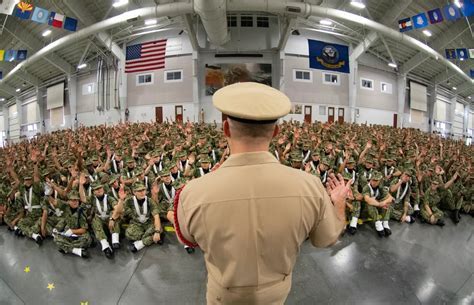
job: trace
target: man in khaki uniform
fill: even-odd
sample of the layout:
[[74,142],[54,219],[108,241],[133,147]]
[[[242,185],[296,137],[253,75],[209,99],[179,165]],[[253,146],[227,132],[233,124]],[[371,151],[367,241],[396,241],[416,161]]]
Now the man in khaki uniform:
[[328,188],[331,198],[327,194],[319,178],[308,173],[281,165],[268,150],[271,139],[278,134],[277,119],[289,113],[291,104],[288,98],[281,92],[265,85],[248,82],[230,85],[216,92],[213,98],[213,105],[229,117],[223,124],[224,134],[228,140],[231,156],[215,171],[188,183],[176,197],[175,204],[175,225],[179,240],[190,246],[199,246],[204,253],[208,273],[207,304],[283,304],[291,288],[292,273],[300,245],[309,237],[313,246],[326,247],[335,243],[345,226],[345,199],[349,190],[349,185],[344,185],[342,177],[338,180],[332,175]]

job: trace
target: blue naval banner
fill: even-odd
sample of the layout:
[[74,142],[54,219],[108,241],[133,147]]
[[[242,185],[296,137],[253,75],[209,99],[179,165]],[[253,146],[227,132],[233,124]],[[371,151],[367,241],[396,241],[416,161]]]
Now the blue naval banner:
[[349,52],[347,46],[337,44],[314,40],[308,40],[309,48],[309,61],[310,68],[317,69],[333,71],[335,72],[350,73],[349,60]]

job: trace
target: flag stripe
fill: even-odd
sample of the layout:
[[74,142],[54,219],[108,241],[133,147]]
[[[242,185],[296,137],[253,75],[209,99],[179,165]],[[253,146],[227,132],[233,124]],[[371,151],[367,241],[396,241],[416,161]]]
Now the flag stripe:
[[132,45],[127,47],[126,56],[125,73],[142,72],[152,70],[160,69],[164,68],[165,62],[165,58],[167,39],[162,40],[147,42],[140,44]]
[[162,69],[166,66],[162,65],[159,65],[161,66],[156,66],[150,67],[139,69],[135,69],[125,70],[125,73],[131,73],[142,72],[154,70]]
[[139,64],[131,66],[126,66],[125,68],[126,70],[129,69],[143,68],[144,67],[158,65],[162,65],[166,62],[164,60],[159,62],[153,63],[149,63]]

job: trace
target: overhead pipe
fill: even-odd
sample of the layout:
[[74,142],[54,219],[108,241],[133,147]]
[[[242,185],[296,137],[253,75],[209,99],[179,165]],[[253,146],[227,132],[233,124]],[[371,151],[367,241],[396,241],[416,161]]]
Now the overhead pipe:
[[162,4],[155,7],[150,7],[133,10],[99,22],[76,32],[63,37],[49,44],[32,55],[20,63],[7,74],[3,78],[0,84],[5,81],[9,80],[18,71],[23,68],[25,68],[42,59],[47,55],[60,49],[78,42],[92,35],[118,26],[126,24],[130,21],[134,21],[140,18],[171,16],[185,15],[186,14],[193,13],[193,6],[191,2],[176,2],[172,3]]
[[227,17],[226,0],[194,0],[194,8],[195,12],[199,15],[202,23],[207,34],[209,41],[213,44],[217,46],[222,46],[230,40],[230,35],[228,31],[227,22]]

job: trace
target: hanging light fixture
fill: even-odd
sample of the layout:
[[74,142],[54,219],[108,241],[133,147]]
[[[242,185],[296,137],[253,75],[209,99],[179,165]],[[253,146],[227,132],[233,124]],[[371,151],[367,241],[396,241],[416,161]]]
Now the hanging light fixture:
[[366,6],[363,0],[351,0],[350,4],[355,7],[359,9],[364,9]]

